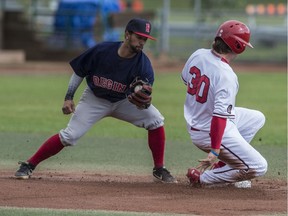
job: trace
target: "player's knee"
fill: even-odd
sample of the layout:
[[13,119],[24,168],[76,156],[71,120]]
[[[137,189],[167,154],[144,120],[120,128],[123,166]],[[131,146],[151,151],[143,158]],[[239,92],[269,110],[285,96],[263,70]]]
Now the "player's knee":
[[264,114],[262,112],[258,111],[257,112],[257,118],[258,120],[257,121],[259,125],[259,127],[262,127],[265,123],[266,119]]
[[72,146],[76,145],[77,141],[80,138],[76,138],[71,132],[71,131],[68,130],[70,129],[64,129],[66,130],[61,130],[59,134],[60,134],[60,139],[63,145],[66,146]]
[[262,158],[255,163],[247,170],[242,172],[239,172],[243,174],[243,179],[252,179],[257,177],[264,176],[266,173],[268,168],[268,164],[266,160],[263,158]]
[[249,171],[251,172],[248,173],[252,174],[252,178],[258,177],[260,176],[264,176],[266,173],[268,169],[268,164],[267,162],[263,157],[262,160],[261,160],[256,164],[252,167],[255,167]]
[[262,160],[258,165],[257,172],[257,176],[261,176],[265,175],[268,169],[268,165],[267,161],[263,158]]
[[153,130],[158,128],[164,125],[164,118],[157,118],[159,119],[154,119],[149,123],[145,126],[144,127],[148,130]]

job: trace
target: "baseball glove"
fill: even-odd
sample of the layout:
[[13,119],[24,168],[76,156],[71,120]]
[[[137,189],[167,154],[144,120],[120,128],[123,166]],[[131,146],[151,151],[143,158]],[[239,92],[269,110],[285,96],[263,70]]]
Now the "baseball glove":
[[152,96],[151,98],[152,91],[152,87],[149,83],[144,81],[137,78],[130,84],[131,95],[130,93],[128,96],[128,100],[135,105],[139,109],[147,109],[151,104]]

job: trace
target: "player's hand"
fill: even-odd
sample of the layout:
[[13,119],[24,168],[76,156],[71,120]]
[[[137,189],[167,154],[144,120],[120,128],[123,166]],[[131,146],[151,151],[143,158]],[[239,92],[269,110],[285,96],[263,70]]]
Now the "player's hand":
[[[201,159],[199,160],[200,164],[198,167],[198,169],[201,171],[199,172],[203,172],[214,163],[217,161],[217,156],[215,155],[211,152],[209,152],[207,156],[207,158],[203,159]],[[217,153],[219,153],[218,151]],[[215,150],[214,151],[215,153]]]
[[73,100],[65,100],[63,105],[62,110],[63,114],[69,115],[68,114],[74,113],[75,109],[75,105]]

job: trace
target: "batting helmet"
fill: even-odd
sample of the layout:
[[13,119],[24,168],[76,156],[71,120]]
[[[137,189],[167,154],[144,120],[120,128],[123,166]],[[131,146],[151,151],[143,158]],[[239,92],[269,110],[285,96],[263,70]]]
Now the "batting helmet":
[[215,38],[220,37],[231,49],[234,53],[238,54],[242,53],[245,49],[246,46],[249,46],[250,48],[254,48],[253,47],[249,41],[250,39],[250,31],[248,27],[243,23],[239,21],[235,20],[229,20],[220,25],[220,26],[217,31],[216,36]]

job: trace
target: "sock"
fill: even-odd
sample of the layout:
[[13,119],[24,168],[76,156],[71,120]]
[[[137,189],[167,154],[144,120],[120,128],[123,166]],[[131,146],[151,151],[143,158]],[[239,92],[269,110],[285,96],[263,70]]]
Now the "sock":
[[165,131],[163,126],[161,127],[153,130],[149,130],[148,133],[148,142],[150,150],[151,150],[154,162],[154,167],[156,168],[163,167],[164,165],[164,159],[165,141]]
[[219,161],[217,162],[216,163],[212,165],[211,169],[215,169],[220,168],[226,165],[227,164],[221,161]]
[[42,144],[35,154],[29,159],[27,161],[35,167],[42,161],[56,154],[61,151],[64,147],[60,140],[59,134],[56,134],[52,136]]
[[227,164],[221,161],[218,161],[218,164],[219,168],[225,166]]

